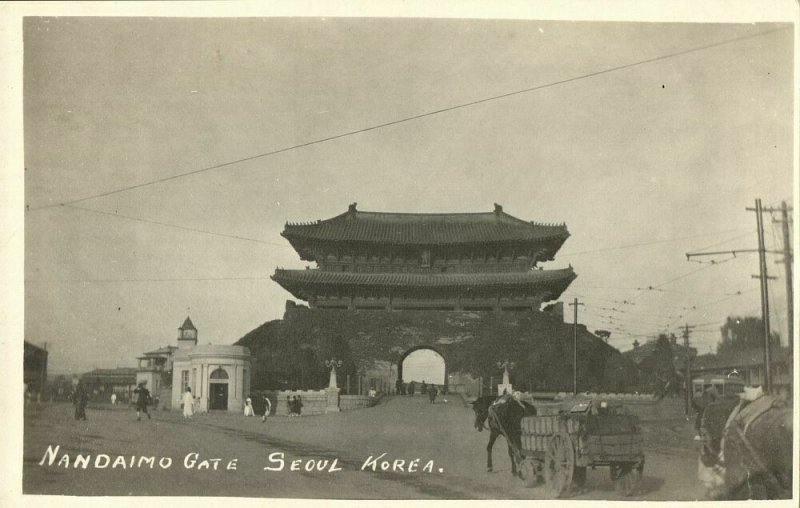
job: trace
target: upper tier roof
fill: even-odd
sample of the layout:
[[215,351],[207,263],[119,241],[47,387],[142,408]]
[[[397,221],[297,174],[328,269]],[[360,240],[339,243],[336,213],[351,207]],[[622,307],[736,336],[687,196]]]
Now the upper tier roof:
[[495,293],[509,290],[520,291],[530,294],[548,294],[547,300],[557,299],[576,277],[571,267],[567,269],[553,270],[536,270],[524,272],[464,274],[379,273],[333,272],[318,270],[289,270],[277,269],[272,278],[298,299],[308,300],[311,295],[328,293],[327,288],[337,288],[341,290],[383,294],[387,292],[398,294],[408,291],[417,292],[424,298],[431,297],[432,293],[441,291],[453,294],[468,294]]
[[282,235],[291,241],[296,248],[295,242],[312,241],[359,242],[389,244],[421,245],[466,244],[472,243],[549,241],[557,242],[556,251],[569,235],[565,224],[544,224],[524,221],[503,212],[502,207],[496,204],[494,212],[433,214],[367,212],[356,210],[355,202],[347,212],[329,219],[310,223],[287,223]]

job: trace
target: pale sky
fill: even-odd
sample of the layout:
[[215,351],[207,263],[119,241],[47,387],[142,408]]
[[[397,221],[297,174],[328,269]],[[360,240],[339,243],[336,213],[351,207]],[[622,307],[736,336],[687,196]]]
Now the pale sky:
[[[546,269],[573,266],[578,276],[562,299],[581,298],[579,321],[591,329],[612,329],[611,344],[623,350],[664,328],[694,323],[693,344],[706,353],[719,339],[718,329],[728,315],[759,315],[758,264],[755,254],[700,258],[720,265],[686,262],[686,251],[756,248],[754,199],[773,207],[793,200],[792,25],[766,24],[686,24],[532,21],[301,18],[235,19],[27,18],[24,25],[25,203],[33,209],[25,214],[25,339],[49,347],[51,372],[134,365],[137,354],[174,342],[188,308],[202,343],[230,344],[262,323],[281,317],[289,294],[268,278],[276,267],[300,268],[306,265],[280,235],[285,222],[324,219],[344,212],[352,201],[366,211],[429,212],[482,212],[502,203],[506,212],[526,220],[566,223],[572,235]],[[124,188],[455,106],[546,85],[538,89],[73,204],[103,213],[64,207],[37,208]],[[770,257],[773,328],[786,333],[783,268]],[[780,229],[765,216],[767,249],[780,249]]]
[[424,381],[430,384],[444,384],[446,371],[445,362],[441,355],[432,350],[426,349],[419,349],[409,354],[403,361],[403,380],[406,382],[414,381],[418,383]]

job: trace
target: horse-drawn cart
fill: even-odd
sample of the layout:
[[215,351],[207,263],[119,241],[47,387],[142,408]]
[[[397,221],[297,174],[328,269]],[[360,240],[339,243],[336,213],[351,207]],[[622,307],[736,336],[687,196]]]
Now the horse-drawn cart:
[[540,476],[544,477],[545,485],[553,497],[559,497],[569,492],[573,484],[579,487],[585,482],[587,467],[608,466],[611,478],[618,490],[628,497],[638,489],[644,465],[644,456],[641,449],[642,437],[637,418],[623,413],[620,406],[615,407],[606,403],[600,404],[585,402],[576,405],[569,412],[547,416],[525,416],[521,422],[521,447],[511,446],[519,472],[526,486],[531,487],[537,483]]

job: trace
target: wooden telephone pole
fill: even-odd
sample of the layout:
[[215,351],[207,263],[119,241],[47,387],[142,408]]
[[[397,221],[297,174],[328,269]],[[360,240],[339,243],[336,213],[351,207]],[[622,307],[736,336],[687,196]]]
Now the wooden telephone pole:
[[[762,208],[761,199],[756,199],[754,208],[746,208],[747,211],[756,211],[758,242],[758,248],[713,252],[686,253],[687,259],[694,256],[728,254],[736,255],[737,253],[754,252],[759,253],[759,274],[752,277],[760,279],[762,318],[764,329],[764,391],[768,394],[772,387],[770,331],[769,313],[768,280],[776,277],[770,277],[767,272],[766,253],[772,253],[783,254],[786,265],[787,309],[789,316],[789,337],[788,341],[791,351],[793,339],[793,300],[791,262],[791,251],[789,239],[788,212],[791,208],[786,206],[785,201],[780,209],[770,208]],[[784,247],[782,251],[769,251],[765,248],[763,224],[763,211],[771,212],[781,211],[782,215],[784,238]]]
[[577,336],[578,314],[578,306],[584,303],[579,303],[577,298],[574,298],[574,302],[569,304],[570,306],[574,306],[573,350],[573,394],[577,395],[578,391],[577,374]]
[[691,359],[689,338],[690,336],[690,327],[687,322],[684,328],[683,333],[684,345],[686,358],[685,359],[685,415],[689,416],[691,408],[692,388]]
[[[781,220],[773,220],[773,222],[778,222],[782,224],[783,247],[783,260],[775,262],[784,264],[785,272],[785,279],[787,306],[787,321],[788,325],[787,336],[787,340],[790,362],[793,357],[794,326],[793,319],[793,269],[792,264],[793,262],[791,242],[789,233],[789,229],[790,220],[788,212],[793,209],[783,201],[780,209],[781,215]],[[772,209],[767,210],[772,211]]]

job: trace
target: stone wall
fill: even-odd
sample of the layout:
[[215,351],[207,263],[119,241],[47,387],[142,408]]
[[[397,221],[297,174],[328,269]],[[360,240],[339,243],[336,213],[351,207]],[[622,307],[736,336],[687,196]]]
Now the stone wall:
[[[310,309],[289,303],[283,320],[268,322],[242,337],[236,344],[248,347],[253,355],[253,389],[320,389],[327,386],[328,377],[324,362],[332,357],[343,361],[344,366],[337,369],[339,386],[345,386],[345,376],[363,376],[377,386],[393,388],[398,374],[398,366],[404,354],[413,348],[430,347],[445,357],[448,375],[469,374],[474,379],[500,378],[497,362],[511,360],[517,363],[511,374],[511,383],[523,390],[566,390],[572,387],[573,325],[564,323],[560,315],[538,311],[508,312],[483,311],[465,312],[432,310],[412,311]],[[607,365],[611,359],[624,362],[618,351],[579,325],[578,330],[578,389],[607,389],[620,381],[607,378]]]
[[370,407],[378,402],[377,400],[365,395],[341,395],[339,398],[339,406],[342,411],[345,411]]
[[300,396],[303,405],[301,412],[302,415],[316,415],[325,413],[327,405],[327,393],[323,390],[318,391],[308,390],[302,391],[277,391],[277,404],[274,410],[274,414],[278,416],[287,416],[289,413],[287,397],[290,399],[295,396]]

